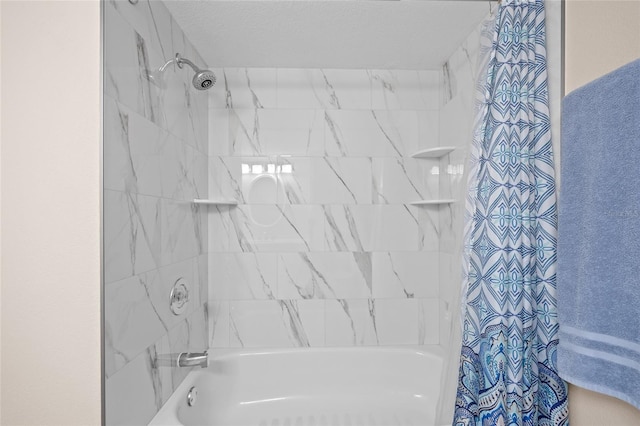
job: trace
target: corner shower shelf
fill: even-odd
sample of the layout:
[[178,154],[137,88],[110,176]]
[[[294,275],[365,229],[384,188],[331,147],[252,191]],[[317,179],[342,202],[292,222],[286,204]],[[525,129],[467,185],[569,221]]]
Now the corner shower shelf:
[[229,199],[195,199],[194,198],[193,203],[197,205],[208,205],[229,206],[235,206],[239,203],[235,200]]
[[456,149],[456,146],[442,146],[440,147],[430,148],[418,151],[410,156],[416,158],[440,158]]
[[409,203],[411,205],[419,206],[428,205],[439,205],[450,204],[455,203],[456,200],[452,199],[435,199],[433,200],[422,200]]

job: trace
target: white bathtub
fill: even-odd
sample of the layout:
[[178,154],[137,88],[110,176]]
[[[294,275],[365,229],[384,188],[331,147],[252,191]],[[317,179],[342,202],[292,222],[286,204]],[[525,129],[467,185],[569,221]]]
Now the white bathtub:
[[[151,425],[269,426],[348,425],[434,426],[443,359],[432,353],[420,349],[371,347],[365,348],[282,349],[263,351],[236,351],[210,355],[210,368],[192,371],[151,422]],[[187,394],[194,385],[198,391],[198,401],[192,406],[187,405]]]

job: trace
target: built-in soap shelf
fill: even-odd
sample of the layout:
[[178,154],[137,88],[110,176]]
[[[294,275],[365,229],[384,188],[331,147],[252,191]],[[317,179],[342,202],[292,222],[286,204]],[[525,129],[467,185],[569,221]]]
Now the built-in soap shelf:
[[418,151],[410,156],[416,158],[439,158],[444,156],[455,150],[457,148],[454,146],[442,146],[440,147],[430,148]]
[[204,205],[225,206],[235,206],[239,203],[235,200],[231,199],[195,199],[194,198],[193,203],[197,205]]
[[[442,146],[438,147],[430,148],[418,151],[411,155],[411,157],[416,158],[440,158],[448,154],[456,149],[456,146]],[[438,205],[443,205],[455,203],[455,199],[433,199],[431,200],[421,200],[409,203],[412,205],[417,206]]]
[[420,206],[431,205],[442,205],[455,203],[456,200],[452,199],[434,199],[432,200],[421,200],[413,202],[410,203],[410,205]]

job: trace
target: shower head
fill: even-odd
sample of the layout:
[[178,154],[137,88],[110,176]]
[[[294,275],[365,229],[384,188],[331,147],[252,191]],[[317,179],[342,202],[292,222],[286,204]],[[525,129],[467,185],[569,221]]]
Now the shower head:
[[216,82],[216,76],[212,71],[208,70],[197,70],[192,80],[194,87],[199,90],[206,90],[212,87]]
[[[216,81],[216,76],[212,71],[200,69],[191,61],[185,58],[182,58],[179,53],[176,53],[175,58],[168,61],[158,70],[158,73],[161,77],[165,70],[171,63],[175,63],[181,70],[185,64],[189,65],[195,73],[192,82],[193,86],[198,90],[206,90],[212,87]],[[159,80],[157,76],[149,74],[149,78],[153,81]]]
[[174,60],[179,68],[183,68],[183,64],[187,64],[194,70],[195,74],[192,80],[193,86],[198,90],[206,90],[213,86],[216,82],[216,78],[213,72],[209,70],[202,70],[189,60],[180,56],[177,52]]

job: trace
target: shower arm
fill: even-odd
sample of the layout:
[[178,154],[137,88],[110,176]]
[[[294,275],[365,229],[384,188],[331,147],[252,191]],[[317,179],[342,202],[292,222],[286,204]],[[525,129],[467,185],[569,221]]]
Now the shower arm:
[[156,71],[147,72],[147,77],[148,79],[161,87],[164,87],[163,75],[169,65],[175,63],[181,70],[186,63],[190,67],[191,67],[195,74],[192,79],[192,85],[198,90],[206,90],[212,87],[216,81],[216,76],[211,70],[201,69],[191,61],[180,56],[180,53],[176,53],[174,58],[169,60]]
[[181,57],[179,53],[176,53],[175,57],[167,61],[163,66],[159,68],[159,73],[163,73],[170,64],[175,63],[181,70],[184,64],[189,65],[196,73],[202,70],[193,63],[193,62],[188,59]]

